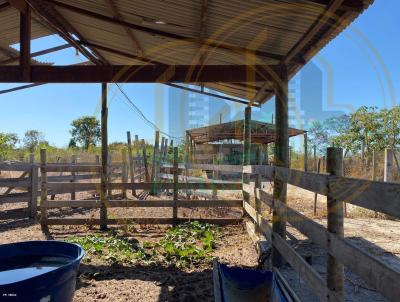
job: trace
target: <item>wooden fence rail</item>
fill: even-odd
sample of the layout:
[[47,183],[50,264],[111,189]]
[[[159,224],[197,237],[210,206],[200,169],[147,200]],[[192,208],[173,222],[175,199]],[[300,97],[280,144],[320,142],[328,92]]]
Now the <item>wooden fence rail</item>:
[[[370,286],[392,301],[396,301],[400,294],[400,289],[398,282],[400,278],[400,272],[354,245],[347,239],[335,233],[329,231],[324,227],[291,208],[278,199],[273,200],[271,194],[255,186],[243,183],[243,190],[268,206],[278,210],[284,215],[288,223],[321,247],[337,262],[347,267],[362,278]],[[372,210],[384,213],[400,218],[400,184],[354,179],[333,175],[319,174],[294,170],[288,168],[269,166],[243,166],[243,174],[261,174],[264,178],[274,181],[278,179],[283,182],[327,196],[333,200],[341,202],[346,202]],[[262,216],[261,212],[245,201],[244,209],[265,236],[272,240],[272,244],[290,264],[304,279],[312,288],[321,301],[343,301],[341,293],[328,288],[328,284],[321,277],[286,241],[281,235],[273,231],[271,226],[267,219]],[[328,220],[332,218],[328,214]],[[328,279],[330,273],[328,269]]]

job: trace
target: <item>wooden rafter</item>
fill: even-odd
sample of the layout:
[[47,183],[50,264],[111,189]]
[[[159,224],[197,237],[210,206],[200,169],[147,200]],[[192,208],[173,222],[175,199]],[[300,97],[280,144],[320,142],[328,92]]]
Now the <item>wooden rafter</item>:
[[[136,49],[136,53],[140,56],[144,56],[144,52],[138,40],[134,34],[131,29],[125,28],[127,27],[122,26],[123,29],[128,36],[131,41]],[[120,14],[116,5],[114,1],[112,0],[105,0],[106,4],[107,3],[111,10],[114,17],[115,18],[121,20],[123,20],[123,18],[121,14]]]
[[[350,11],[359,12],[363,10],[365,8],[364,1],[360,0],[345,0],[340,7],[340,10]],[[323,5],[327,6],[329,5],[331,1],[329,0],[306,0],[309,2]]]
[[[264,65],[256,65],[252,66],[246,65],[164,65],[137,65],[130,66],[120,65],[114,66],[110,65],[60,66],[36,65],[31,65],[31,81],[35,83],[108,83],[116,82],[125,83],[192,83],[196,84],[200,83],[231,82],[244,82],[248,80],[246,73],[248,68],[255,69],[255,74],[254,81],[261,82],[266,81],[273,76],[271,73],[276,73],[279,69],[275,66],[270,66],[266,70]],[[6,66],[0,66],[0,82],[13,83],[20,83],[27,82],[20,75],[20,67],[8,65]]]
[[[199,37],[188,37],[147,27],[140,25],[127,22],[126,21],[111,17],[94,12],[62,2],[54,0],[41,0],[44,2],[49,3],[54,5],[83,15],[114,24],[121,25],[128,28],[144,32],[149,34],[156,35],[161,37],[190,42],[199,44]],[[236,46],[234,45],[224,44],[219,41],[215,41],[207,39],[202,46],[226,50],[241,54],[246,54],[250,52],[255,55],[261,58],[271,59],[279,61],[283,60],[285,58],[281,55],[267,52],[259,50],[254,50]],[[292,60],[296,62],[299,61],[304,62],[296,57]]]
[[[31,53],[31,58],[32,58],[47,54],[62,50],[68,48],[72,47],[71,46],[70,44],[62,44],[64,45],[57,46],[39,51]],[[2,61],[0,61],[0,65],[4,65],[9,64],[15,62],[19,60],[19,56],[15,54],[12,54],[14,55],[10,58]]]
[[19,60],[21,75],[24,81],[28,82],[30,81],[31,51],[31,8],[25,4],[24,10],[20,12],[20,51]]
[[0,4],[0,12],[10,7],[10,3],[9,2],[5,2],[5,3]]

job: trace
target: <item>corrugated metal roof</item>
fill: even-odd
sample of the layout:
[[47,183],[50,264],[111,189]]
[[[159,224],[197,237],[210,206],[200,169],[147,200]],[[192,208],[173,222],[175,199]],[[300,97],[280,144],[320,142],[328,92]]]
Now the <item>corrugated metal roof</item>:
[[[73,26],[82,38],[93,45],[89,48],[97,50],[110,64],[146,64],[142,60],[130,58],[140,52],[136,45],[140,46],[145,58],[167,64],[205,64],[209,65],[228,64],[278,64],[304,36],[304,35],[326,10],[326,6],[310,0],[208,0],[205,21],[205,28],[201,29],[201,13],[203,0],[103,0],[58,0],[63,3],[105,16],[121,19],[129,23],[165,32],[167,34],[162,35],[129,28],[136,41],[132,41],[125,27],[113,23],[52,4],[65,20]],[[363,11],[346,11],[339,8],[337,17],[329,26],[337,29],[332,30],[325,26],[321,28],[319,32],[302,50],[299,54],[307,61],[358,16]],[[0,35],[7,46],[18,41],[18,15],[16,10],[9,9],[0,13]],[[205,84],[208,87],[240,98],[253,99],[264,83],[252,83],[250,90],[242,83],[237,85],[222,83]],[[253,62],[243,50],[211,47],[207,47],[204,56],[200,56],[200,44],[193,41],[186,41],[172,37],[171,34],[189,38],[200,38],[202,31],[204,36],[218,44],[230,45],[237,48],[258,50],[256,58]],[[33,27],[34,37],[48,34],[48,30],[36,23]],[[304,63],[290,62],[289,67],[290,76],[293,76]],[[367,8],[374,0],[358,0]],[[266,101],[273,93],[265,92],[262,101]],[[112,1],[117,10],[117,16],[109,3]],[[273,57],[267,57],[265,53],[270,53]],[[199,58],[205,59],[202,63]]]

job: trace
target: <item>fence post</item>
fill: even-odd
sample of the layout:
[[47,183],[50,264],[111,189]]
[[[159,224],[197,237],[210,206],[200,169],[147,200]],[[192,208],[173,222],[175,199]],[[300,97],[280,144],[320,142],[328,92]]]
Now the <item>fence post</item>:
[[[111,168],[112,162],[112,154],[109,153],[107,159],[107,183],[113,182],[112,181],[112,166]],[[108,196],[112,198],[112,189],[109,188],[108,191]]]
[[[331,189],[329,186],[327,197],[327,211],[328,215],[327,220],[327,226],[328,232],[332,233],[340,237],[344,237],[344,220],[343,201],[334,199],[331,195]],[[341,263],[328,253],[327,258],[327,285],[328,289],[335,292],[343,302],[344,282],[344,268]],[[327,149],[327,165],[326,169],[329,174],[341,177],[343,174],[342,166],[343,156],[343,150],[340,148],[331,147]],[[330,241],[328,239],[328,246],[330,245]],[[334,249],[337,247],[330,247]]]
[[314,145],[313,148],[314,165],[314,171],[317,171],[317,159],[316,152],[317,154],[316,149],[316,145]]
[[304,171],[308,172],[308,139],[307,132],[305,132],[303,137],[304,141]]
[[[127,153],[125,148],[124,147],[121,151],[122,161],[122,183],[127,183],[128,181],[127,163]],[[125,186],[122,190],[122,198],[126,199],[127,197],[127,191]]]
[[176,224],[177,216],[177,207],[176,202],[178,199],[178,147],[175,147],[173,150],[174,154],[172,155],[174,156],[173,163],[173,180],[174,184],[173,191],[173,201],[174,199],[173,214],[174,221]]
[[392,182],[393,180],[393,151],[391,148],[387,148],[385,149],[384,168],[384,182]]
[[32,152],[30,155],[30,163],[32,164],[31,168],[30,177],[31,183],[30,192],[31,196],[29,208],[30,212],[30,218],[36,218],[37,212],[37,207],[38,187],[38,170],[37,166],[34,165],[34,155]]
[[101,158],[102,162],[101,171],[101,185],[100,198],[101,202],[100,215],[100,230],[107,230],[107,210],[108,196],[107,192],[108,180],[108,171],[109,167],[107,162],[108,160],[108,119],[107,96],[107,83],[102,83],[102,98],[101,121],[101,150],[102,154]]
[[[317,204],[318,194],[316,191],[314,194],[314,203],[313,212],[314,218],[317,214]],[[321,159],[319,157],[318,159],[317,170],[317,174],[320,174]]]
[[[247,165],[250,165],[251,151],[251,107],[246,107],[245,109],[244,124],[243,135],[244,133],[243,142],[243,161],[242,163],[243,167]],[[242,183],[245,184],[250,184],[250,176],[251,175],[242,173]],[[245,203],[249,203],[250,201],[250,197],[249,193],[243,190],[242,192],[243,198],[243,202]]]
[[40,164],[41,176],[41,200],[40,204],[41,216],[40,220],[42,228],[47,227],[47,210],[46,206],[47,196],[47,182],[46,161],[46,149],[41,149],[40,152],[40,160],[41,166]]
[[145,179],[146,182],[150,182],[150,178],[149,174],[147,158],[146,149],[146,145],[144,139],[142,139],[142,149],[143,163],[144,167]]
[[137,135],[135,135],[135,141],[136,155],[136,159],[135,163],[134,168],[136,168],[136,172],[135,170],[134,172],[139,175],[139,182],[143,181],[142,180],[142,175],[141,169],[142,171],[142,166],[140,160],[139,161],[140,155],[140,147],[139,136]]
[[[76,172],[71,172],[71,182],[74,183],[76,182]],[[71,200],[75,200],[76,198],[75,188],[73,188],[71,192]],[[77,157],[76,155],[72,155],[71,160],[72,164],[76,164],[77,162]]]
[[157,163],[158,159],[159,147],[159,131],[156,131],[155,134],[155,142],[153,152],[152,172],[151,176],[151,180],[152,184],[150,193],[151,195],[155,195],[157,190],[156,191],[156,186],[155,182],[157,181],[157,168],[158,164]]
[[[132,146],[131,135],[130,131],[127,131],[127,136],[128,154],[130,178],[132,184],[133,183],[135,182],[134,171],[134,165],[132,153]],[[132,190],[131,193],[134,196],[136,196],[136,190]]]
[[[258,165],[262,165],[261,148],[261,146],[258,146],[256,150],[256,164]],[[255,183],[255,190],[257,189],[261,189],[262,182],[262,178],[260,173],[259,172],[256,176]],[[259,198],[257,198],[257,194],[255,194],[255,208],[257,213],[261,213],[261,202]]]

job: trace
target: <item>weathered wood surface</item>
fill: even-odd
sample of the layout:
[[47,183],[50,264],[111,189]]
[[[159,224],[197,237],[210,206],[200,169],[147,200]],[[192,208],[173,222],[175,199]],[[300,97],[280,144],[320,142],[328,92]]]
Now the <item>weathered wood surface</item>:
[[100,173],[101,171],[101,165],[91,164],[68,164],[59,163],[61,164],[52,163],[48,163],[47,165],[46,163],[46,168],[47,172],[93,172]]
[[[180,217],[176,218],[163,217],[159,218],[153,217],[154,218],[144,217],[139,217],[135,218],[123,218],[107,219],[107,225],[114,225],[137,224],[174,224],[175,222],[180,223],[196,220],[197,221],[219,225],[239,224],[243,220],[240,218],[198,218],[194,217],[188,218],[184,218]],[[49,225],[100,225],[100,219],[80,218],[65,218],[61,219],[57,218],[53,218],[51,219],[46,219],[46,224]]]
[[275,168],[274,166],[264,165],[248,165],[243,167],[243,173],[252,174],[261,174],[264,179],[264,177],[267,178],[269,180],[273,180],[274,178],[274,174]]
[[229,172],[242,173],[243,167],[242,169],[242,165],[223,165],[205,164],[188,164],[186,165],[187,169],[192,169],[207,170],[214,171]]
[[22,163],[16,162],[18,163],[10,162],[1,162],[0,165],[0,170],[3,171],[25,171],[29,172],[31,169],[32,165],[38,165],[36,164],[26,163]]
[[[106,202],[106,207],[110,208],[119,207],[188,207],[233,207],[242,207],[242,200],[110,200]],[[50,208],[73,207],[100,208],[101,204],[100,200],[48,200],[42,205],[45,207]]]

